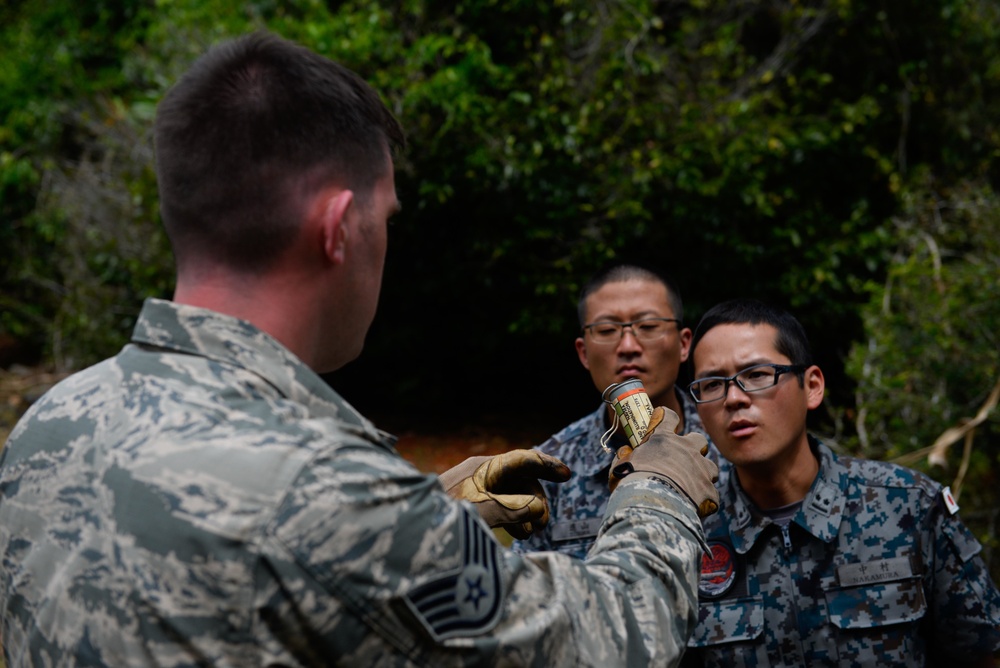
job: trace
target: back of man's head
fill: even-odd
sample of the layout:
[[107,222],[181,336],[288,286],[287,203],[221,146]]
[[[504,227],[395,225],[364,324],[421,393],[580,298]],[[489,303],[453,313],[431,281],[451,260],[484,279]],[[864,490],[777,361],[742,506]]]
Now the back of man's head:
[[405,141],[401,127],[368,83],[343,66],[272,34],[260,32],[219,44],[201,57],[165,96],[158,109],[155,125],[156,163],[162,217],[180,268],[188,261],[206,258],[237,271],[261,271],[291,243],[310,194],[331,184],[354,190],[356,203],[363,207],[376,182],[391,169],[390,152],[402,147]]
[[690,349],[692,357],[698,344],[708,331],[717,326],[728,324],[769,325],[777,331],[776,350],[790,359],[791,364],[808,366],[812,364],[812,355],[807,335],[800,322],[788,312],[769,304],[753,299],[734,299],[717,304],[708,310],[701,318],[695,330]]
[[585,326],[587,298],[607,284],[631,281],[644,281],[661,284],[666,288],[668,299],[675,318],[683,322],[683,306],[679,288],[672,278],[660,270],[652,266],[638,263],[613,263],[600,268],[582,288],[578,301],[578,316],[580,327]]

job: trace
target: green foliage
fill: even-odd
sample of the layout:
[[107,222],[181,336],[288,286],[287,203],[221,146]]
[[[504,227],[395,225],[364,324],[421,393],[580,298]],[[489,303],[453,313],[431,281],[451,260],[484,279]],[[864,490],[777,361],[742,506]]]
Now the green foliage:
[[92,361],[95,353],[107,355],[123,343],[134,322],[136,309],[146,295],[168,297],[172,283],[171,261],[165,236],[158,220],[155,178],[152,169],[152,148],[142,123],[101,105],[76,117],[77,124],[93,129],[79,160],[49,170],[37,211],[47,220],[61,221],[61,231],[51,242],[63,289],[56,290],[51,356],[62,366],[71,367]]
[[[158,219],[149,130],[157,102],[170,84],[212,43],[264,26],[355,68],[379,90],[409,133],[409,151],[400,157],[397,184],[404,212],[392,229],[383,300],[363,358],[339,375],[360,396],[391,394],[406,411],[432,410],[454,390],[441,365],[482,384],[482,405],[509,404],[530,374],[558,377],[569,418],[593,395],[571,349],[580,282],[608,259],[657,261],[681,281],[690,321],[718,299],[751,294],[791,306],[807,326],[830,383],[831,415],[864,410],[860,443],[872,456],[897,456],[927,444],[928,435],[970,412],[986,390],[981,385],[997,346],[985,334],[976,281],[995,287],[994,265],[958,262],[987,237],[989,189],[968,190],[964,183],[997,183],[1000,58],[1000,8],[990,0],[890,0],[629,2],[493,0],[364,2],[189,0],[104,0],[87,3],[29,0],[0,6],[0,241],[0,330],[34,341],[63,366],[78,366],[111,354],[125,340],[142,297],[170,294],[172,265]],[[893,345],[927,363],[919,367],[882,356],[862,373],[857,351],[846,374],[843,361],[855,341],[885,338],[892,324]],[[935,317],[916,317],[916,309],[873,310],[888,275],[891,304],[921,295]],[[940,247],[946,292],[927,282],[928,237]],[[881,388],[912,388],[928,405],[891,403]],[[941,210],[946,230],[934,228],[925,203],[932,192],[953,207]],[[982,203],[976,215],[955,213],[973,201]]]
[[98,109],[99,101],[111,99],[132,84],[120,72],[121,59],[135,46],[134,33],[146,23],[148,2],[97,2],[81,4],[56,0],[49,2],[24,2],[5,8],[0,36],[0,213],[6,222],[0,235],[7,251],[0,260],[0,284],[5,294],[0,328],[41,346],[44,341],[50,354],[61,354],[60,341],[70,341],[88,359],[90,345],[106,345],[106,332],[77,341],[77,326],[109,309],[114,301],[102,299],[88,312],[80,296],[87,291],[101,291],[105,276],[91,272],[76,273],[71,267],[85,261],[91,247],[74,243],[86,237],[86,221],[70,218],[48,204],[66,170],[77,164],[99,164],[104,157],[95,153],[94,129],[103,134],[106,119],[86,119],[82,109]]
[[991,416],[971,433],[968,441],[958,440],[941,468],[927,465],[930,446],[949,428],[960,426],[980,413],[1000,379],[1000,197],[989,186],[974,182],[962,182],[943,191],[926,173],[907,193],[900,215],[893,220],[898,247],[888,268],[885,284],[870,285],[871,300],[863,311],[867,341],[857,342],[848,360],[848,371],[857,382],[855,423],[857,438],[847,442],[866,458],[895,459],[918,466],[946,484],[951,484],[963,505],[963,516],[987,547],[999,547],[997,510],[1000,506],[997,472],[1000,461],[1000,409],[993,409]]
[[[899,96],[900,141],[895,160],[908,168],[889,178],[899,202],[885,230],[895,248],[881,276],[858,288],[871,299],[860,311],[865,327],[847,359],[846,371],[857,386],[853,401],[841,400],[838,413],[852,423],[843,440],[847,447],[867,457],[892,459],[923,469],[960,495],[963,517],[986,548],[986,556],[995,580],[1000,580],[999,521],[1000,493],[996,472],[1000,457],[1000,413],[994,408],[978,426],[950,447],[941,465],[929,465],[930,446],[949,429],[960,427],[989,408],[990,394],[1000,380],[1000,197],[996,194],[1000,107],[996,93],[1000,75],[1000,9],[994,2],[943,2],[939,7],[919,7],[940,22],[917,22],[905,30],[923,37],[924,55],[907,59],[897,68],[904,87]],[[884,18],[877,16],[882,30],[888,30]]]
[[[806,325],[827,376],[835,439],[870,458],[914,458],[946,429],[977,413],[998,378],[998,158],[1000,154],[1000,6],[992,0],[896,0],[611,2],[502,0],[335,2],[316,0],[94,0],[24,0],[0,5],[0,248],[0,331],[31,342],[62,367],[79,367],[113,353],[126,339],[142,298],[170,295],[173,263],[159,223],[149,130],[159,98],[197,56],[221,39],[266,27],[354,68],[380,91],[409,133],[409,149],[398,161],[397,187],[405,210],[392,230],[382,303],[362,359],[336,375],[337,386],[364,411],[391,396],[398,412],[436,414],[454,398],[456,377],[477,383],[477,405],[462,409],[468,416],[531,407],[524,386],[545,381],[559,388],[551,404],[538,407],[555,429],[596,397],[572,350],[579,283],[608,259],[656,261],[681,281],[690,324],[715,301],[744,294],[789,305]],[[998,428],[996,414],[977,428],[965,469],[930,470],[938,479],[962,482],[965,512],[988,547],[996,544]]]
[[[231,3],[169,3],[170,12],[161,12],[151,0],[79,3],[59,1],[25,2],[5,10],[0,45],[0,214],[6,223],[0,230],[0,240],[8,251],[0,260],[1,294],[0,329],[36,344],[58,367],[80,367],[110,354],[125,341],[144,296],[170,296],[172,260],[159,222],[150,131],[156,101],[181,71],[215,39],[226,35],[224,24],[237,34],[262,24],[259,7],[250,3],[234,14]],[[233,14],[228,23],[219,22],[218,16]]]

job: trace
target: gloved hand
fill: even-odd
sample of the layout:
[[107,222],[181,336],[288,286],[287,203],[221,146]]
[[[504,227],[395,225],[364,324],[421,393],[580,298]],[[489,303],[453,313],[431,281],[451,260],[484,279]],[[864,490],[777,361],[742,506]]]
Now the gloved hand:
[[524,539],[547,524],[549,517],[549,506],[539,479],[561,482],[568,480],[571,475],[570,469],[558,459],[535,450],[519,449],[494,456],[472,457],[441,474],[439,478],[446,491],[454,498],[467,500],[475,505],[481,517],[493,528],[502,527],[515,538]]
[[627,445],[619,448],[612,464],[609,476],[609,486],[612,493],[622,478],[633,473],[647,473],[665,478],[677,490],[689,498],[697,508],[699,517],[706,517],[719,509],[719,495],[713,483],[718,480],[718,467],[704,456],[708,452],[707,440],[699,434],[678,435],[674,432],[680,418],[673,412],[661,406],[654,409],[645,437],[635,448]]

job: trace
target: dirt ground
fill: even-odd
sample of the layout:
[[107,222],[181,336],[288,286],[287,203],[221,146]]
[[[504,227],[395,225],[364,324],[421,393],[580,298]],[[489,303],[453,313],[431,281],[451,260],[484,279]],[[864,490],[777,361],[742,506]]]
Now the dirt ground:
[[[470,456],[498,454],[519,447],[532,447],[542,436],[516,433],[511,430],[479,428],[466,426],[452,429],[446,433],[442,428],[401,431],[388,430],[398,437],[397,448],[402,456],[409,460],[421,471],[440,473]],[[0,370],[0,444],[4,443],[17,420],[32,403],[53,385],[67,375],[43,369],[15,366],[8,370]],[[382,427],[382,423],[376,419],[375,423]]]
[[15,365],[8,370],[0,369],[0,444],[5,442],[13,426],[26,409],[49,388],[67,375],[43,369]]

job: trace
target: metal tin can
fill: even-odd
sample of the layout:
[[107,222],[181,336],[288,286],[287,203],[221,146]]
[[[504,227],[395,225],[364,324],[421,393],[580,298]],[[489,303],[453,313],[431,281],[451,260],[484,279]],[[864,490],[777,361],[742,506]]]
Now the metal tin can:
[[621,421],[626,435],[632,447],[637,447],[641,441],[645,437],[653,407],[641,381],[635,378],[611,385],[602,393],[602,399],[614,408],[617,419]]

